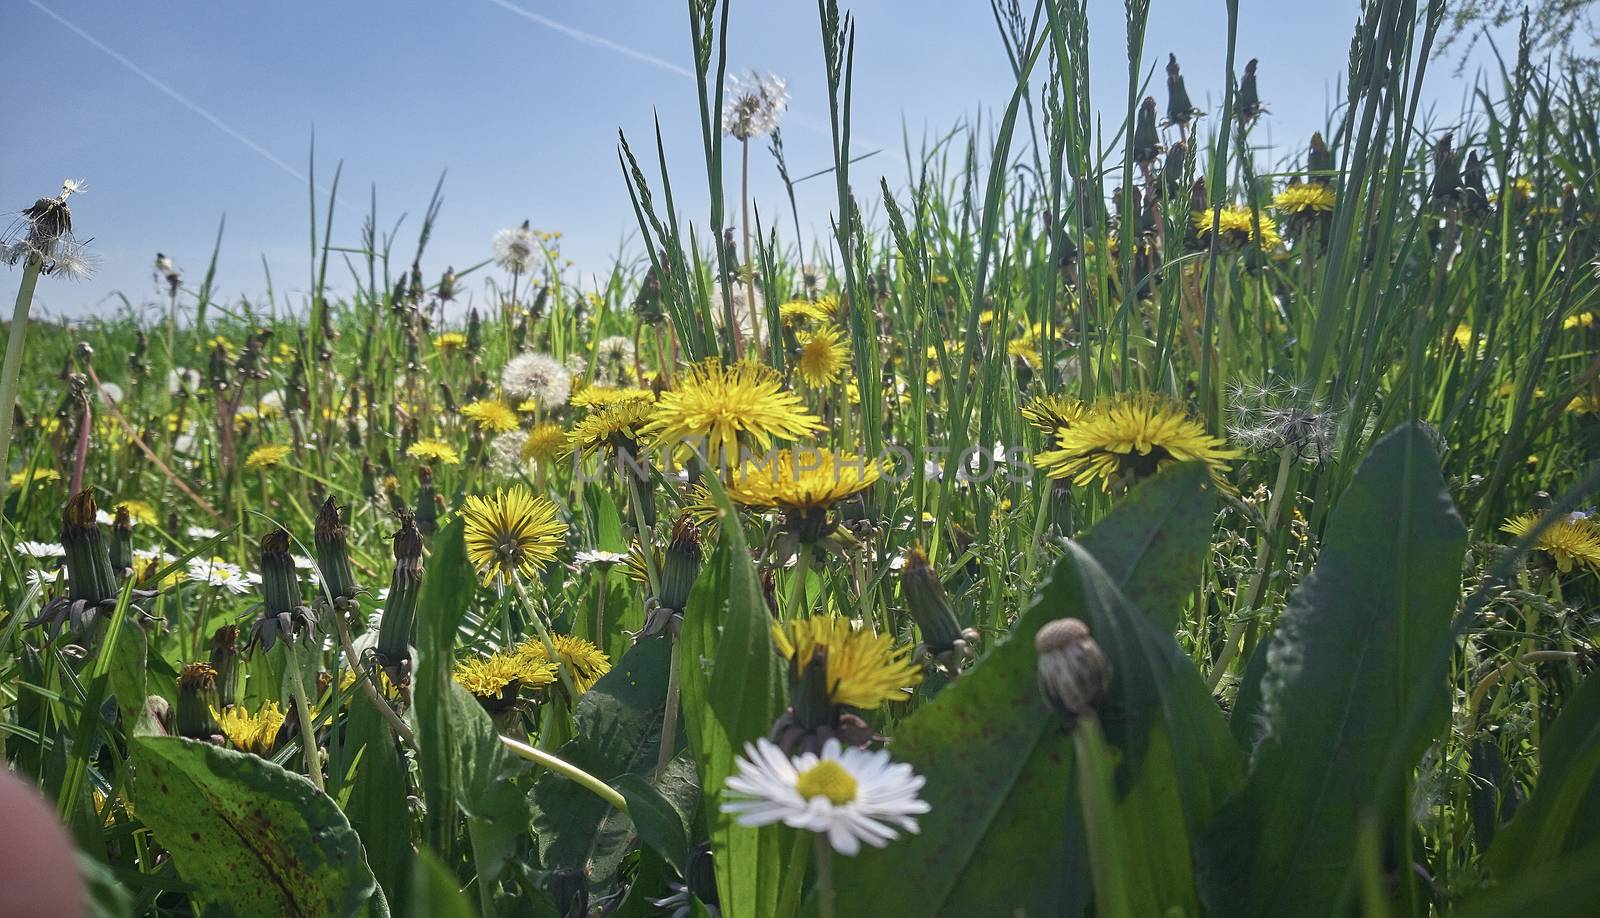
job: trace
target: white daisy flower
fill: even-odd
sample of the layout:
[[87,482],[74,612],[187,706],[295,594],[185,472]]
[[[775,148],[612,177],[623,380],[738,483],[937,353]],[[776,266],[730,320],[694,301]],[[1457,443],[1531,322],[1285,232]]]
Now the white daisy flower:
[[65,583],[67,572],[65,568],[60,568],[53,570],[44,570],[35,568],[28,571],[27,578],[29,585],[42,591],[46,586]]
[[190,561],[187,572],[187,576],[189,580],[206,584],[234,594],[243,594],[250,591],[252,581],[239,566],[218,558],[208,560],[197,558]]
[[16,544],[15,549],[21,555],[36,560],[55,558],[64,558],[66,554],[64,546],[58,543],[24,540]]
[[570,396],[571,376],[569,370],[549,354],[534,352],[525,352],[513,358],[503,367],[501,379],[502,386],[508,394],[514,398],[535,401],[543,410],[551,410],[565,404]]
[[808,752],[791,758],[772,742],[764,738],[746,746],[725,786],[732,798],[721,806],[722,812],[734,814],[741,825],[756,827],[781,822],[791,827],[826,834],[834,850],[849,857],[859,853],[861,841],[880,848],[898,837],[900,831],[916,834],[919,825],[913,816],[928,812],[931,806],[916,795],[925,782],[907,763],[894,763],[886,751],[843,747],[837,739],[827,739],[820,756]]
[[206,540],[214,538],[220,534],[218,530],[197,526],[188,526],[185,531],[186,536],[192,539]]
[[728,78],[722,120],[723,131],[741,140],[765,136],[777,129],[780,118],[789,103],[786,80],[771,74],[760,74],[753,71],[746,76],[733,75]]
[[299,570],[316,570],[316,564],[311,558],[296,554],[291,554],[291,560],[295,568]]
[[523,226],[497,231],[493,241],[494,259],[497,265],[505,270],[520,274],[527,272],[535,255],[539,250],[537,239],[525,220]]
[[600,550],[585,550],[577,553],[575,557],[575,563],[580,566],[599,565],[604,565],[608,566],[626,561],[628,556],[624,553]]

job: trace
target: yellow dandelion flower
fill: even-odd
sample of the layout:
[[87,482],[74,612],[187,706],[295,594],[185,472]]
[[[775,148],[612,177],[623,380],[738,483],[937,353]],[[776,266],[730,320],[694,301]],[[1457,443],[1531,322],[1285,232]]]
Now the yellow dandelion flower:
[[574,407],[590,410],[602,409],[616,405],[639,401],[653,402],[656,394],[650,389],[639,387],[588,386],[577,392],[571,397],[571,403]]
[[826,308],[818,302],[805,299],[795,299],[782,304],[779,308],[780,319],[785,327],[795,327],[810,322],[826,323],[832,318],[832,310]]
[[1034,397],[1021,408],[1021,414],[1028,424],[1046,436],[1053,445],[1060,433],[1084,416],[1086,409],[1082,402],[1072,397],[1046,394]]
[[835,326],[827,326],[800,338],[800,350],[795,368],[796,374],[810,387],[823,387],[837,381],[850,364],[852,358],[851,349],[845,340],[843,330]]
[[825,682],[830,703],[865,710],[873,709],[888,701],[906,699],[909,689],[922,681],[922,671],[910,661],[910,647],[895,647],[890,636],[853,628],[849,620],[835,616],[816,616],[772,624],[772,633],[776,649],[789,663],[793,672],[800,674],[808,668],[819,651],[825,654]]
[[1031,367],[1038,368],[1043,362],[1042,356],[1033,341],[1025,337],[1019,337],[1008,342],[1007,351],[1009,356],[1022,359]]
[[768,461],[752,460],[746,463],[733,478],[727,488],[729,498],[740,505],[759,508],[773,508],[799,512],[824,510],[871,487],[880,477],[881,467],[878,461],[825,449],[810,448],[793,452],[783,449]]
[[784,389],[777,373],[770,368],[750,360],[728,365],[712,357],[691,368],[676,389],[662,395],[651,421],[641,430],[669,446],[694,441],[704,441],[706,460],[714,465],[737,458],[741,441],[764,450],[777,438],[792,439],[824,429],[820,419],[808,412],[798,395]]
[[[1555,562],[1559,572],[1569,573],[1575,568],[1585,568],[1593,573],[1600,574],[1600,527],[1588,517],[1573,515],[1550,524],[1534,541],[1533,548],[1549,555]],[[1532,531],[1542,518],[1539,513],[1528,513],[1507,520],[1499,527],[1502,531],[1520,538]]]
[[1291,215],[1298,215],[1312,213],[1327,213],[1333,211],[1336,201],[1334,191],[1326,185],[1315,183],[1297,183],[1289,185],[1273,197],[1273,206],[1278,210]]
[[564,451],[567,443],[568,433],[559,423],[547,422],[535,426],[524,440],[520,453],[524,460],[530,462],[546,462],[558,458]]
[[56,469],[47,467],[38,467],[30,469],[26,469],[13,473],[9,477],[9,485],[11,489],[18,489],[29,485],[61,480],[62,476]]
[[1132,484],[1173,463],[1190,460],[1204,460],[1216,477],[1228,471],[1225,460],[1239,457],[1240,451],[1227,449],[1226,441],[1208,434],[1203,425],[1189,417],[1183,409],[1152,397],[1131,397],[1093,410],[1057,434],[1058,449],[1037,454],[1035,461],[1052,478],[1070,478],[1079,486],[1099,479],[1107,491],[1115,484]]
[[1582,328],[1586,329],[1594,326],[1597,319],[1597,313],[1592,311],[1582,313],[1570,316],[1563,320],[1562,327],[1567,330]]
[[1573,398],[1567,405],[1564,411],[1575,414],[1588,414],[1600,412],[1600,397],[1579,395]]
[[513,651],[496,653],[489,656],[457,661],[452,673],[452,679],[489,707],[496,707],[511,703],[522,686],[536,686],[552,684],[555,680],[555,666],[528,661],[522,654]]
[[[561,662],[572,676],[574,686],[579,694],[585,693],[603,676],[611,670],[610,659],[598,646],[584,639],[569,635],[552,634],[551,641]],[[554,667],[542,640],[537,637],[520,644],[514,652],[526,665]]]
[[449,465],[459,464],[460,460],[459,454],[454,446],[441,440],[435,439],[422,439],[411,445],[406,451],[407,455],[417,459]]
[[238,750],[264,757],[272,751],[277,735],[285,720],[285,714],[275,701],[266,701],[258,712],[252,714],[240,705],[234,705],[220,712],[213,709],[213,714],[227,740]]
[[265,445],[257,448],[247,455],[244,465],[245,470],[266,469],[276,466],[292,452],[291,447],[284,445]]
[[469,560],[478,571],[485,586],[496,581],[506,582],[518,575],[533,576],[554,559],[566,535],[568,527],[559,517],[556,505],[544,497],[536,496],[524,486],[518,484],[507,490],[497,490],[493,495],[469,496],[461,512],[465,521],[464,539]]
[[438,350],[448,353],[465,348],[468,343],[468,338],[463,332],[449,331],[437,335],[434,339],[434,345]]
[[471,402],[461,407],[460,414],[474,422],[481,431],[496,433],[503,433],[515,430],[520,426],[517,414],[508,406],[498,400],[486,399]]
[[[1195,214],[1193,224],[1202,236],[1210,235],[1214,218],[1220,222],[1218,227],[1222,241],[1226,243],[1241,244],[1247,241],[1259,241],[1263,248],[1275,248],[1283,242],[1272,217],[1264,213],[1254,212],[1247,206],[1229,206],[1216,208]],[[1260,239],[1256,235],[1256,220],[1260,224]]]
[[655,405],[653,398],[637,398],[606,406],[592,411],[576,423],[566,437],[566,446],[586,456],[607,446],[620,449],[633,449],[642,436],[641,431],[653,416]]

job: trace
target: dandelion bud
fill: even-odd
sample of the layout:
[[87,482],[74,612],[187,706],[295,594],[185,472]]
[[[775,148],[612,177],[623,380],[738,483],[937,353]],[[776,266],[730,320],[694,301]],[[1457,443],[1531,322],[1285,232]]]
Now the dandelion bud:
[[447,267],[438,284],[437,291],[437,298],[442,302],[454,301],[456,294],[456,275],[452,265]]
[[400,529],[393,535],[393,551],[395,562],[390,588],[381,620],[374,655],[393,683],[401,686],[410,684],[410,651],[421,584],[423,539],[412,515],[402,513]]
[[1099,645],[1093,640],[1085,623],[1075,618],[1060,618],[1041,627],[1034,638],[1038,659],[1038,679],[1041,693],[1069,729],[1076,725],[1078,717],[1093,713],[1103,700],[1111,682],[1111,667]]
[[1332,154],[1320,132],[1315,132],[1311,138],[1307,164],[1310,181],[1325,185],[1330,183],[1335,166]]
[[53,630],[67,622],[76,638],[83,640],[95,625],[100,611],[112,608],[117,600],[117,588],[108,548],[99,529],[96,517],[97,511],[92,492],[86,489],[80,492],[69,501],[64,511],[60,539],[66,553],[69,587],[69,595],[53,600],[31,624],[46,624]]
[[1167,156],[1162,169],[1162,175],[1165,180],[1167,194],[1174,199],[1178,198],[1183,192],[1184,174],[1187,167],[1188,147],[1187,141],[1180,140],[1167,149]]
[[698,576],[703,558],[699,531],[691,517],[686,515],[679,518],[674,524],[661,575],[660,594],[657,599],[660,606],[680,612],[686,607],[690,592]]
[[224,709],[236,704],[237,666],[239,653],[238,640],[240,631],[237,625],[229,624],[220,627],[215,631],[211,639],[210,665],[216,672],[217,697],[219,708]]
[[476,354],[482,349],[482,321],[479,311],[474,307],[468,312],[466,339],[466,349],[471,354]]
[[430,466],[421,466],[418,474],[419,480],[417,502],[415,514],[417,527],[424,536],[432,536],[438,529],[438,501],[433,482],[433,474]]
[[120,505],[116,510],[112,531],[112,537],[109,548],[109,557],[113,573],[126,577],[133,567],[132,543],[132,519],[126,507]]
[[715,879],[713,855],[710,845],[706,843],[695,847],[690,853],[684,878],[687,889],[694,897],[709,906],[715,907],[719,902]]
[[1434,176],[1430,191],[1430,201],[1436,205],[1446,205],[1455,203],[1460,194],[1461,182],[1457,155],[1453,148],[1453,136],[1451,132],[1446,132],[1435,145],[1433,154]]
[[190,739],[222,745],[222,732],[213,712],[216,702],[216,671],[209,663],[197,662],[186,665],[180,673],[177,680],[176,727],[177,735]]
[[309,635],[315,624],[315,618],[311,610],[303,601],[297,572],[290,552],[290,536],[286,530],[278,529],[263,537],[260,544],[261,589],[263,601],[255,630],[255,639],[270,651],[279,635],[288,641]]
[[1580,215],[1580,201],[1573,183],[1566,183],[1563,189],[1561,208],[1562,226],[1569,228],[1575,227],[1578,223]]
[[1193,105],[1186,88],[1175,54],[1169,54],[1169,61],[1166,66],[1168,95],[1167,121],[1181,129],[1186,128],[1189,122],[1202,113]]
[[1156,103],[1153,97],[1146,97],[1138,111],[1135,130],[1133,137],[1133,161],[1142,166],[1147,166],[1153,163],[1163,150],[1156,123]]
[[973,629],[962,629],[936,571],[929,564],[926,556],[921,550],[913,549],[908,556],[900,577],[902,592],[912,617],[916,620],[922,639],[919,650],[938,661],[952,674],[965,659],[970,659],[977,634]]
[[316,520],[314,535],[318,567],[325,589],[336,605],[353,601],[358,589],[348,555],[348,528],[343,521],[341,512],[331,495],[324,502]]
[[1252,58],[1246,65],[1239,89],[1239,96],[1236,109],[1236,115],[1241,125],[1248,125],[1266,111],[1258,93],[1257,76],[1258,59]]

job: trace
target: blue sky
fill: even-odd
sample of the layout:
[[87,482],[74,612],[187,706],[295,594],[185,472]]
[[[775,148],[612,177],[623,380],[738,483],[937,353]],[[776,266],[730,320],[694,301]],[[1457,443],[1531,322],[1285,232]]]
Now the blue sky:
[[[411,251],[420,214],[441,171],[447,169],[443,209],[423,268],[432,281],[447,263],[462,267],[486,258],[494,231],[523,221],[564,233],[564,252],[583,270],[601,271],[630,239],[634,221],[615,155],[618,128],[644,153],[659,114],[681,212],[705,226],[707,200],[684,4],[665,0],[378,0],[126,3],[119,0],[6,0],[0,49],[13,74],[31,74],[29,94],[12,93],[9,139],[0,149],[0,209],[21,208],[69,177],[88,179],[90,192],[72,202],[80,236],[92,236],[101,265],[91,281],[42,283],[36,303],[48,314],[79,315],[116,309],[118,290],[136,304],[157,298],[151,268],[156,251],[168,253],[198,284],[221,216],[228,216],[217,281],[224,298],[258,297],[266,290],[264,259],[280,299],[302,297],[309,275],[306,167],[314,127],[320,183],[344,160],[334,242],[354,246],[375,184],[382,227],[408,212],[397,251]],[[986,0],[858,0],[855,90],[856,150],[890,149],[854,168],[857,191],[905,176],[898,154],[902,126],[914,139],[1006,105],[1013,82]],[[1259,56],[1262,94],[1272,111],[1254,139],[1290,148],[1321,127],[1345,59],[1359,4],[1241,0],[1240,61]],[[816,9],[812,0],[733,0],[728,68],[769,70],[788,78],[792,99],[784,130],[791,170],[799,176],[828,165],[827,110]],[[1225,48],[1223,2],[1153,0],[1146,67],[1177,51],[1197,105],[1220,98]],[[1092,0],[1091,76],[1107,126],[1120,123],[1126,68],[1121,1]],[[752,186],[765,220],[790,218],[765,147],[752,151]],[[808,234],[829,226],[832,183],[820,178],[801,186],[800,221]],[[1452,117],[1464,92],[1449,63],[1436,66],[1431,94]],[[729,193],[737,191],[736,157],[730,150]],[[347,276],[338,264],[329,273],[341,285]]]

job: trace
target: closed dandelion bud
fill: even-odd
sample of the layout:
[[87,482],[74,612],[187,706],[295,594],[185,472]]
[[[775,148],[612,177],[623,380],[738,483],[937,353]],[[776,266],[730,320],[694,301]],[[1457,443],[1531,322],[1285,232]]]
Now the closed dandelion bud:
[[209,663],[195,662],[184,666],[177,679],[177,699],[175,715],[177,736],[222,745],[222,732],[213,712],[216,702],[216,671]]
[[1189,205],[1190,220],[1185,222],[1184,249],[1190,252],[1200,251],[1206,248],[1206,244],[1201,237],[1193,216],[1211,214],[1211,209],[1204,177],[1197,177],[1191,187]]
[[443,410],[447,413],[454,413],[456,409],[456,405],[451,388],[448,383],[440,382],[437,387],[439,392]]
[[1561,209],[1562,225],[1569,228],[1577,225],[1580,215],[1580,201],[1575,188],[1571,183],[1566,183],[1563,189]]
[[356,582],[348,555],[348,528],[343,521],[341,512],[331,495],[323,503],[315,523],[314,538],[319,572],[325,589],[337,606],[353,600],[359,588]]
[[1166,66],[1168,95],[1167,121],[1181,129],[1201,113],[1193,105],[1186,88],[1175,54],[1169,54],[1169,61]]
[[1038,659],[1038,679],[1041,693],[1069,729],[1073,728],[1080,717],[1093,714],[1103,700],[1111,682],[1111,667],[1104,653],[1091,636],[1085,623],[1075,618],[1060,618],[1041,627],[1034,638]]
[[391,512],[397,514],[409,512],[399,493],[399,481],[395,475],[391,474],[385,476],[382,481],[382,485]]
[[362,436],[358,418],[352,414],[346,421],[345,427],[347,444],[351,449],[356,450],[361,449],[362,443]]
[[713,854],[709,843],[696,846],[690,854],[684,879],[688,891],[696,898],[707,905],[715,907],[719,901],[715,878]]
[[1457,155],[1453,148],[1453,135],[1447,131],[1435,145],[1433,156],[1434,175],[1430,191],[1430,201],[1436,205],[1446,205],[1455,203],[1459,195],[1461,183]]
[[1266,110],[1258,93],[1257,76],[1258,59],[1253,58],[1247,64],[1240,84],[1236,115],[1242,125],[1246,125],[1257,119]]
[[114,602],[118,594],[108,548],[104,540],[97,521],[97,508],[91,491],[84,489],[69,502],[63,515],[61,541],[66,551],[71,600],[93,604]]
[[1335,166],[1332,154],[1320,132],[1315,132],[1311,139],[1307,163],[1310,181],[1325,185],[1330,183]]
[[1153,163],[1163,151],[1156,123],[1156,103],[1153,97],[1146,97],[1138,111],[1133,141],[1133,150],[1132,154],[1134,162],[1142,166],[1147,166]]
[[255,637],[269,652],[279,636],[288,642],[309,635],[315,623],[314,615],[303,600],[297,572],[290,551],[290,536],[286,530],[278,529],[263,537],[260,544],[260,567],[263,602],[255,629]]
[[360,489],[363,497],[369,501],[377,501],[377,481],[376,470],[369,458],[363,457],[362,464]]
[[469,310],[467,323],[466,342],[466,350],[472,354],[476,354],[482,349],[482,320],[479,312],[475,307]]
[[437,298],[442,302],[454,301],[456,294],[456,274],[452,266],[448,266],[439,282],[437,290]]
[[1049,512],[1051,522],[1057,534],[1063,538],[1071,538],[1075,527],[1075,508],[1071,480],[1067,478],[1052,479],[1049,500]]
[[957,644],[969,640],[960,626],[938,576],[921,550],[913,549],[908,556],[900,577],[902,591],[909,610],[921,633],[923,645],[930,654],[941,654],[956,648]]
[[411,514],[402,514],[400,529],[393,535],[393,552],[395,563],[389,591],[380,623],[374,655],[395,685],[408,685],[410,681],[410,651],[421,584],[423,539]]
[[116,510],[112,530],[112,536],[109,548],[109,556],[113,574],[126,577],[133,567],[132,542],[132,519],[126,507],[119,506]]
[[417,527],[425,537],[433,535],[438,530],[438,499],[434,488],[433,475],[430,467],[422,466],[419,470],[419,480],[417,502],[415,513]]
[[1466,210],[1482,213],[1488,212],[1489,206],[1489,199],[1486,187],[1485,165],[1475,150],[1469,151],[1465,165],[1462,170],[1460,195]]
[[686,515],[677,520],[673,526],[672,537],[667,549],[661,575],[660,594],[657,598],[659,606],[680,612],[685,608],[692,588],[698,576],[703,558],[703,552],[698,529],[691,518]]
[[220,341],[212,349],[209,360],[208,369],[208,374],[210,385],[213,391],[221,392],[227,389],[229,384],[229,364],[227,352]]
[[1177,199],[1183,192],[1185,173],[1187,166],[1188,142],[1181,140],[1167,149],[1167,155],[1162,171],[1167,193],[1172,198]]
[[229,624],[220,627],[215,631],[211,639],[210,665],[216,671],[216,684],[218,705],[221,710],[236,704],[236,693],[239,649],[238,642],[240,630],[237,625]]

